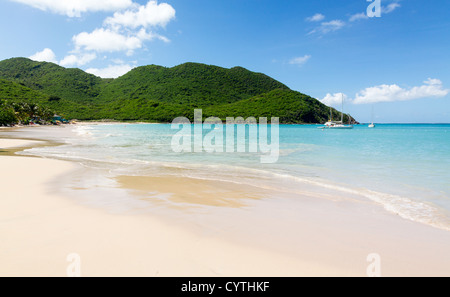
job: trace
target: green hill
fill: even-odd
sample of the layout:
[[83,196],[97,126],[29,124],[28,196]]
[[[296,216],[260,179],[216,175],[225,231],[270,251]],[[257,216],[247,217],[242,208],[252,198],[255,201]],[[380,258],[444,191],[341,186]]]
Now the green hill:
[[5,99],[12,102],[27,101],[33,101],[37,103],[41,103],[44,102],[49,103],[50,96],[41,92],[28,88],[21,84],[3,79],[0,79],[0,98]]
[[192,63],[187,63],[171,68],[152,65],[135,68],[123,76],[114,80],[104,89],[99,98],[106,102],[114,99],[123,100],[130,100],[141,99],[168,103],[189,105],[201,107],[205,106],[235,102],[279,88],[288,90],[286,86],[263,74],[251,72],[243,68],[237,68],[227,69],[215,66]]
[[[279,117],[281,123],[289,124],[300,123],[324,123],[329,119],[330,109],[319,101],[311,97],[295,91],[278,89],[267,93],[256,96],[252,98],[231,104],[207,108],[204,112],[206,116],[215,116],[220,118],[233,117],[241,117],[245,118],[252,117],[258,118],[265,117],[269,119],[272,117]],[[333,118],[337,119],[341,115],[335,109],[333,113]],[[348,116],[343,119],[348,122]]]
[[83,104],[70,101],[54,95],[49,95],[41,91],[34,90],[23,85],[23,83],[19,83],[3,79],[0,79],[0,100],[5,100],[11,103],[31,103],[38,104],[41,106],[49,108],[57,113],[69,118],[71,118],[71,114],[79,113],[83,113],[87,114],[91,112],[91,107]]
[[252,72],[240,67],[228,69],[215,66],[193,63],[186,63],[175,67],[169,68],[154,65],[139,67],[116,79],[102,79],[78,69],[67,69],[52,63],[35,62],[25,58],[15,58],[0,61],[0,99],[21,100],[32,100],[50,108],[70,119],[91,120],[109,119],[113,120],[134,121],[171,122],[175,117],[183,116],[193,119],[194,108],[203,108],[205,116],[230,117],[280,117],[281,123],[320,123],[328,120],[329,108],[313,98],[291,90],[283,84],[263,74]]
[[67,69],[52,63],[41,62],[37,62],[24,58],[15,58],[6,60],[0,62],[0,79],[5,79],[23,84],[23,85],[32,89],[37,90],[49,95],[59,96],[70,101],[81,103],[92,103],[99,94],[103,86],[107,81],[78,69]]

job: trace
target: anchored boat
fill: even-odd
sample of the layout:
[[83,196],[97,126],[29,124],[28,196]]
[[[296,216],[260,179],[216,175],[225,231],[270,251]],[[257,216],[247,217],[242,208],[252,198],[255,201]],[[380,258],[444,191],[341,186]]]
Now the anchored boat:
[[[332,109],[330,106],[330,121],[326,123],[325,124],[322,128],[321,126],[320,129],[353,129],[354,127],[353,125],[349,124],[350,125],[345,125],[344,122],[344,112],[343,114],[344,107],[343,109],[344,103],[344,99],[342,94],[342,106],[341,117],[341,121],[333,121],[332,116]],[[350,115],[349,117],[349,122],[350,120]]]

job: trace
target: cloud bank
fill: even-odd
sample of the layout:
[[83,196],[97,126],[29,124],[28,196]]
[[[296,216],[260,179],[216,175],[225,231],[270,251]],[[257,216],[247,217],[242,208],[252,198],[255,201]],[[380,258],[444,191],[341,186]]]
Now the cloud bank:
[[176,12],[172,6],[166,3],[159,4],[155,1],[150,1],[145,5],[139,5],[135,4],[131,8],[121,12],[116,12],[112,17],[108,17],[103,23],[103,28],[98,28],[91,32],[82,32],[74,36],[72,40],[75,46],[75,52],[85,51],[104,52],[125,52],[129,57],[133,54],[135,50],[143,47],[146,41],[151,41],[156,39],[165,42],[171,42],[168,38],[150,30],[157,27],[164,27],[175,18]]
[[132,70],[134,67],[131,66],[126,64],[121,64],[123,65],[110,65],[107,67],[102,69],[94,68],[90,68],[86,70],[86,72],[104,78],[116,78],[121,76]]
[[[170,39],[157,33],[158,28],[164,28],[176,17],[176,10],[170,5],[152,0],[143,5],[135,3],[131,0],[12,0],[41,10],[72,17],[79,17],[86,12],[115,12],[112,16],[108,17],[96,28],[91,31],[80,32],[72,37],[73,48],[59,63],[62,67],[83,66],[97,59],[99,53],[122,53],[128,56],[132,56],[136,50],[144,48],[147,42],[157,40],[169,43]],[[132,66],[118,65],[111,65],[103,69],[90,68],[91,72],[100,75],[116,76],[125,70],[130,70]],[[47,48],[33,55],[29,59],[58,63],[55,53],[51,49]]]
[[430,78],[424,82],[424,85],[412,87],[408,89],[402,88],[396,84],[388,85],[383,85],[367,88],[357,93],[355,98],[353,101],[354,104],[366,104],[383,102],[406,101],[424,98],[437,97],[443,97],[449,94],[450,90],[444,89],[442,81]]
[[95,30],[91,33],[83,32],[73,37],[73,41],[75,45],[76,51],[82,50],[102,52],[110,52],[125,51],[129,52],[142,47],[142,40],[135,36],[129,36],[123,35],[118,32],[113,31],[109,29],[100,28]]
[[385,102],[390,102],[407,101],[425,98],[439,98],[447,96],[450,92],[450,89],[445,89],[441,80],[429,78],[425,81],[423,85],[409,88],[403,88],[395,84],[388,85],[386,84],[367,88],[357,93],[354,99],[347,99],[347,95],[340,93],[332,94],[328,94],[320,101],[323,103],[330,106],[336,106],[340,104],[343,96],[345,100],[357,105],[364,104],[371,104]]
[[348,100],[348,96],[342,93],[336,93],[334,94],[328,94],[320,101],[324,104],[330,106],[338,106],[342,104],[342,100],[344,99],[344,102]]
[[88,54],[76,55],[69,55],[59,62],[60,65],[64,67],[76,65],[77,66],[81,66],[85,65],[94,60],[98,57],[95,53],[86,53]]
[[46,47],[43,51],[35,53],[35,54],[29,57],[29,59],[40,62],[46,62],[57,63],[55,54],[51,49],[47,48]]
[[169,22],[175,18],[176,12],[174,8],[170,5],[166,3],[159,4],[155,1],[150,1],[144,6],[136,6],[131,9],[124,12],[116,12],[113,17],[108,17],[104,23],[114,28],[121,27],[136,29],[136,28],[141,27],[147,28],[156,26],[165,27]]
[[12,1],[24,4],[44,11],[48,11],[70,17],[80,17],[83,13],[92,12],[97,12],[101,11],[106,12],[117,11],[123,9],[130,8],[133,4],[132,0],[10,0]]

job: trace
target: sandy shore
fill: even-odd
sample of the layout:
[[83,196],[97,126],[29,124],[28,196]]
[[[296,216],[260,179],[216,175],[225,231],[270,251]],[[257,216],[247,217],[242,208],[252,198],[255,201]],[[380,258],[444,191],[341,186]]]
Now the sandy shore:
[[[62,179],[78,174],[79,164],[47,159],[4,156],[0,156],[0,239],[0,276],[67,276],[67,269],[72,263],[67,260],[68,254],[80,255],[82,276],[366,276],[370,264],[367,260],[370,254],[378,254],[381,260],[380,267],[382,276],[450,276],[450,232],[404,220],[371,203],[360,203],[343,200],[316,199],[312,195],[295,200],[284,198],[275,203],[262,191],[244,189],[228,184],[201,183],[197,180],[178,178],[150,179],[143,177],[119,177],[118,182],[123,189],[128,189],[138,198],[149,191],[174,192],[173,203],[177,205],[176,211],[167,211],[157,207],[152,214],[113,214],[99,207],[89,207],[61,194]],[[199,205],[215,191],[215,199],[201,212],[184,207],[185,203]],[[0,140],[1,149],[25,145],[24,141]],[[245,194],[245,203],[240,199]]]
[[30,147],[34,145],[38,145],[42,143],[43,142],[29,140],[13,139],[0,139],[0,149],[9,149],[13,148]]
[[[297,275],[301,269],[318,269],[318,265],[303,262],[278,254],[267,251],[233,244],[221,239],[197,236],[187,230],[165,224],[158,220],[143,216],[132,216],[112,215],[96,209],[89,209],[52,193],[55,180],[60,174],[70,174],[75,165],[65,162],[32,158],[10,157],[0,157],[1,168],[8,168],[0,172],[0,185],[2,192],[0,203],[0,237],[2,241],[0,248],[0,276],[67,276],[66,271],[71,263],[66,261],[68,256],[73,253],[80,255],[82,276],[210,276],[231,275],[250,276],[273,275]],[[322,271],[339,272],[331,268],[321,267]]]

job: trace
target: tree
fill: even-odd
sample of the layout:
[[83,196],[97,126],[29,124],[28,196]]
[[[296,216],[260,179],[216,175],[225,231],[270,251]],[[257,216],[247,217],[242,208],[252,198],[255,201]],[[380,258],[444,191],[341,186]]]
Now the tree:
[[32,120],[45,121],[50,121],[55,113],[50,109],[33,103],[19,102],[10,103],[5,100],[0,100],[0,126],[2,126],[20,123],[27,124]]
[[8,125],[15,124],[18,122],[14,109],[10,106],[8,104],[6,100],[0,100],[0,126],[4,126]]

